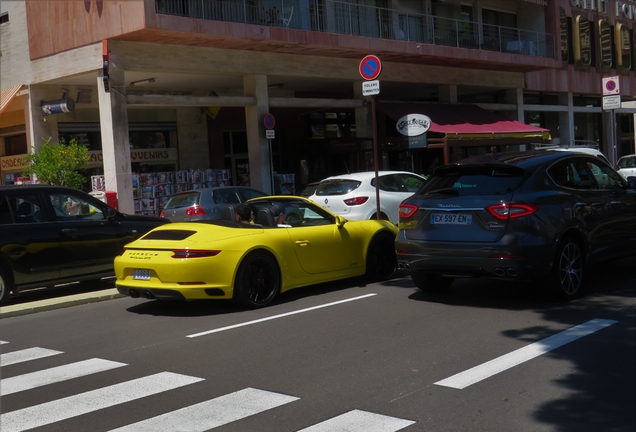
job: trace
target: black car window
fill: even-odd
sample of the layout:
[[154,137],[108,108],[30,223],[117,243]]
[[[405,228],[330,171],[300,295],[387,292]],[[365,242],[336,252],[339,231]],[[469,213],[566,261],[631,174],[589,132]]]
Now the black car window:
[[344,195],[349,193],[355,190],[360,186],[361,182],[356,180],[347,180],[344,179],[340,180],[330,180],[321,182],[318,186],[315,193],[317,196],[340,195]]
[[623,189],[625,186],[624,181],[621,176],[608,166],[597,162],[593,160],[589,160],[586,164],[594,177],[599,188],[604,189]]
[[245,201],[249,199],[260,197],[266,195],[262,192],[254,189],[246,188],[238,188],[237,190],[239,195],[241,199],[241,201]]
[[[399,186],[397,181],[394,175],[386,175],[378,177],[379,186],[381,190],[391,192],[399,192]],[[372,178],[371,185],[375,187],[375,179]]]
[[102,209],[94,205],[80,195],[72,192],[63,192],[61,193],[51,193],[48,195],[53,207],[58,220],[74,220],[78,221],[83,220],[101,220],[106,218]]
[[[557,162],[548,169],[548,174],[558,186],[574,189],[586,190],[606,187],[600,183],[607,184],[609,178],[600,167],[605,165],[601,162],[592,158],[571,158]],[[621,187],[620,179],[616,179]]]
[[[44,221],[44,215],[42,209],[42,204],[38,195],[33,193],[18,193],[5,196],[7,201],[3,203],[0,218],[0,224],[23,223],[31,223]],[[9,214],[7,216],[7,210]]]
[[404,191],[409,192],[416,192],[422,187],[425,182],[425,180],[419,177],[413,175],[407,174],[400,174],[396,176],[401,180],[402,184],[400,190],[404,192]]
[[229,188],[227,189],[219,189],[214,191],[213,194],[214,202],[218,204],[224,204],[222,203],[233,204],[237,204],[241,202],[234,188]]
[[502,195],[507,194],[515,190],[522,184],[525,177],[525,171],[520,168],[511,166],[470,166],[456,166],[449,168],[439,168],[429,179],[419,193],[424,194],[449,194],[462,196],[475,195]]
[[177,195],[172,196],[168,201],[163,209],[169,209],[187,207],[198,204],[199,194],[198,192],[193,192],[191,193],[181,193]]

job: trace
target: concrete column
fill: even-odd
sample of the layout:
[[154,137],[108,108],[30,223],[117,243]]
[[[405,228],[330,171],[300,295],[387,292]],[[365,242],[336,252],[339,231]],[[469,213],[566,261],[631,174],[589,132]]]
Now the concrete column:
[[[355,108],[355,113],[356,135],[357,138],[372,139],[373,136],[371,102],[370,101],[363,107],[359,108]],[[365,100],[367,98],[362,95],[362,85],[363,81],[353,81],[353,87],[354,99],[358,100],[359,99]]]
[[559,112],[559,133],[560,145],[567,146],[569,142],[575,140],[575,128],[573,106],[573,97],[572,93],[563,93],[558,96],[559,105],[567,105],[569,111],[565,112]]
[[457,85],[439,85],[438,88],[439,96],[438,98],[440,103],[446,103],[457,104]]
[[263,122],[263,118],[269,111],[267,81],[267,76],[263,75],[248,75],[244,77],[244,96],[256,97],[256,106],[249,106],[245,108],[250,176],[250,183],[252,187],[259,189],[265,192],[274,193],[272,175],[271,152],[269,142],[265,137],[265,128]]
[[508,103],[516,104],[517,108],[516,116],[516,120],[525,123],[524,101],[523,98],[523,89],[519,88],[513,89],[507,89],[507,99]]
[[105,91],[103,79],[100,72],[97,78],[97,88],[99,103],[100,123],[102,146],[105,186],[106,190],[117,192],[119,210],[124,213],[134,214],[134,209],[128,119],[124,71],[117,67],[116,57],[111,53],[111,60],[109,72],[109,92]]
[[177,110],[177,125],[179,149],[179,169],[205,169],[210,167],[210,158],[208,145],[207,124],[206,113],[202,111],[200,107],[179,107]]
[[29,93],[28,106],[25,115],[25,125],[27,140],[28,153],[33,154],[37,152],[44,144],[45,140],[50,140],[50,144],[59,144],[57,115],[44,116],[41,106],[42,100],[52,100],[60,98],[60,92],[58,88],[52,94],[50,89],[39,88],[36,86],[29,86]]

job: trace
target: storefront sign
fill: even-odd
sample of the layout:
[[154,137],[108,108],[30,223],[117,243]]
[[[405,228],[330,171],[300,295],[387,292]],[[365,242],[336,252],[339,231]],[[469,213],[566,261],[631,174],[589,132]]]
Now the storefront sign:
[[[609,6],[611,5],[609,0],[570,0],[570,4],[572,7],[584,10],[593,11],[604,14],[610,14]],[[636,19],[636,2],[633,0],[625,0],[615,2],[615,17],[623,19],[634,20]]]
[[417,136],[423,134],[428,131],[431,125],[431,120],[428,116],[420,114],[409,114],[399,119],[396,124],[396,128],[399,133],[406,136]]
[[27,154],[22,154],[20,155],[16,155],[0,157],[0,165],[1,171],[11,171],[11,172],[22,169],[22,168],[26,168],[27,165],[24,160],[27,156]]
[[[164,148],[160,149],[131,149],[131,162],[135,163],[144,162],[142,163],[155,162],[161,162],[174,161],[178,160],[178,150],[175,148]],[[88,167],[98,167],[103,165],[103,155],[102,151],[89,151],[90,161],[89,159]]]

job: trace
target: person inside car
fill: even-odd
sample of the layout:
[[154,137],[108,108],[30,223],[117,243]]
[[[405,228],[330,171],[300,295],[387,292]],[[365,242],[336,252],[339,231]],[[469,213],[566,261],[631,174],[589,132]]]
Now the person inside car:
[[251,209],[249,205],[244,203],[240,203],[236,208],[235,213],[236,220],[243,223],[250,224],[252,221],[252,214]]

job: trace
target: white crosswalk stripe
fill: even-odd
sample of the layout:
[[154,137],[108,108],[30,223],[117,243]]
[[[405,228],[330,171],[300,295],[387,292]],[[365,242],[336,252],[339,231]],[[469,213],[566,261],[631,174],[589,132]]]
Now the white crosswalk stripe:
[[73,363],[48,369],[8,378],[0,380],[0,394],[4,396],[38,387],[68,380],[124,366],[127,364],[95,358],[87,360]]
[[0,423],[2,427],[2,432],[18,432],[42,426],[134,400],[198,382],[204,379],[167,372],[160,373],[91,391],[49,402],[10,412],[0,415]]
[[417,422],[408,420],[377,414],[359,410],[353,410],[351,411],[299,431],[297,432],[339,432],[343,431],[352,432],[391,432],[403,429]]
[[[67,397],[13,411],[0,414],[0,431],[5,432],[19,432],[41,427],[97,411],[199,382],[205,379],[168,372],[162,372],[156,374],[104,387]],[[114,429],[109,432],[176,432],[180,431],[203,432],[300,400],[295,396],[248,387],[244,389]],[[0,393],[3,397],[28,390],[49,386],[70,380],[120,368],[128,364],[97,358],[85,360],[6,378],[0,380]],[[304,429],[298,432],[395,432],[417,422],[359,410],[354,410]],[[64,352],[37,347],[7,353],[0,356],[0,365],[5,366],[56,355]],[[1,340],[0,344],[10,343]]]
[[300,398],[251,388],[242,390],[152,418],[116,429],[110,432],[155,432],[159,430],[163,432],[179,431],[202,432],[294,401]]
[[6,366],[23,362],[34,360],[51,356],[64,353],[60,351],[36,347],[2,354],[0,356],[0,367]]

